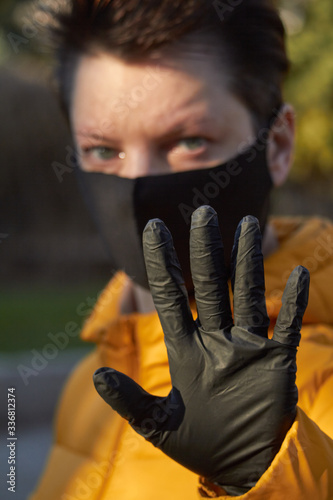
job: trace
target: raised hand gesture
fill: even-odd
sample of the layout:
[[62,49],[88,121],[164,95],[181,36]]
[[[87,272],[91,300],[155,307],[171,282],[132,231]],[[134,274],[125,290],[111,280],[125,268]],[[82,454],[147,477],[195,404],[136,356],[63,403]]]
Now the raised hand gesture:
[[268,338],[269,319],[266,311],[263,260],[261,249],[261,236],[257,220],[250,216],[244,218],[237,228],[232,256],[233,318],[231,312],[227,274],[224,264],[223,249],[216,212],[210,207],[202,206],[193,213],[190,236],[190,258],[198,316],[197,320],[193,319],[186,290],[170,233],[162,221],[156,219],[149,222],[144,230],[143,241],[146,266],[151,291],[164,333],[168,354],[172,384],[172,391],[164,398],[149,394],[127,376],[110,368],[101,368],[94,373],[95,388],[108,404],[129,422],[136,431],[169,456],[184,466],[220,486],[230,495],[240,495],[252,488],[271,463],[295,417],[298,397],[295,381],[296,373],[296,355],[303,315],[307,305],[309,281],[308,271],[300,266],[293,271],[285,288],[281,308],[272,339]]

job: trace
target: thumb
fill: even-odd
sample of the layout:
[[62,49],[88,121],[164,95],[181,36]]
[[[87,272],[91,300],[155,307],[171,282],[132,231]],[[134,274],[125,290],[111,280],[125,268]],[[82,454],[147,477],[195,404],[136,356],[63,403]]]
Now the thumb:
[[142,387],[129,377],[111,368],[104,367],[97,370],[93,375],[93,379],[95,387],[100,396],[118,413],[132,424],[136,425],[139,422],[145,417],[145,411],[153,401],[155,397],[146,392]]
[[134,430],[156,446],[160,445],[164,432],[177,430],[183,419],[185,411],[185,407],[180,394],[178,390],[174,388],[170,391],[169,395],[161,398],[150,394],[128,376],[111,368],[104,367],[97,370],[93,375],[93,379],[95,387],[100,396],[118,413],[130,423]]

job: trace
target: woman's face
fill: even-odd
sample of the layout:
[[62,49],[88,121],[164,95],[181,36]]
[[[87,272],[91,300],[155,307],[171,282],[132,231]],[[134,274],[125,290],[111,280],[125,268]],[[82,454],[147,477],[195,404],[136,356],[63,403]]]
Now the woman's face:
[[74,84],[71,111],[72,128],[79,153],[81,168],[86,171],[110,174],[131,178],[176,172],[214,166],[222,163],[236,155],[255,140],[255,130],[249,111],[230,91],[230,75],[221,69],[222,65],[211,52],[194,48],[189,50],[181,50],[171,56],[148,58],[141,62],[129,63],[103,52],[93,56],[83,56],[79,63]]

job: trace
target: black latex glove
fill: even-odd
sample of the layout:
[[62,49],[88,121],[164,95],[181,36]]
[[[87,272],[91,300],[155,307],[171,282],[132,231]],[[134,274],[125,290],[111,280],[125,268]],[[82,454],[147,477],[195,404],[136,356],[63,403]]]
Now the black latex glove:
[[95,388],[108,404],[129,422],[136,431],[180,464],[222,487],[231,495],[240,495],[253,487],[272,461],[295,417],[298,395],[295,383],[297,347],[299,343],[302,318],[307,304],[309,280],[308,270],[300,266],[293,271],[284,291],[281,310],[274,331],[273,341],[267,338],[269,322],[265,306],[263,260],[261,250],[261,236],[257,220],[251,216],[245,217],[237,228],[232,258],[232,284],[234,296],[234,322],[231,315],[226,271],[224,266],[223,251],[216,213],[211,207],[201,207],[193,213],[190,237],[190,258],[199,319],[193,320],[177,257],[174,250],[170,233],[162,221],[155,219],[147,224],[143,237],[144,253],[152,296],[163,328],[168,354],[173,388],[167,398],[161,398],[149,394],[127,376],[110,368],[101,368],[94,373]]

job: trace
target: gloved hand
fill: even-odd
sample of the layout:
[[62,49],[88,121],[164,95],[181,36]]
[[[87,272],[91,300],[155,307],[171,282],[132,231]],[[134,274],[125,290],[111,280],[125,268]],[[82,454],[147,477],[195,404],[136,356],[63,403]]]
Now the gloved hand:
[[234,297],[234,322],[231,314],[226,270],[224,266],[223,251],[216,213],[211,207],[200,207],[193,213],[190,237],[190,259],[199,319],[193,320],[186,291],[170,233],[162,221],[155,219],[147,224],[143,237],[145,259],[151,291],[165,336],[173,388],[168,396],[163,398],[149,394],[127,376],[110,368],[101,368],[94,373],[95,388],[108,404],[129,422],[136,431],[180,464],[222,487],[229,495],[241,495],[252,487],[270,465],[295,417],[298,395],[295,383],[297,347],[299,343],[302,318],[307,305],[309,280],[308,270],[300,266],[293,271],[286,286],[272,341],[266,336],[269,324],[264,295],[264,277],[260,230],[257,220],[250,216],[244,218],[237,228],[232,256],[232,285]]

